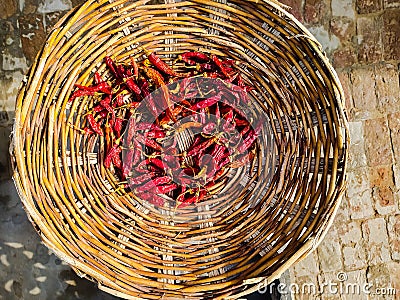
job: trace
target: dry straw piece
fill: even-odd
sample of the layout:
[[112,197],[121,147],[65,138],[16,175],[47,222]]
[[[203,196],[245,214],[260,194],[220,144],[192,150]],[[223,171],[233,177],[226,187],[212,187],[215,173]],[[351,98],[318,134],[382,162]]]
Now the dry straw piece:
[[[335,72],[314,37],[276,1],[244,0],[199,0],[159,3],[146,0],[132,1],[90,0],[65,15],[54,27],[22,86],[17,100],[15,123],[11,148],[15,183],[28,215],[46,245],[73,267],[78,274],[97,282],[101,289],[126,299],[227,299],[240,297],[275,279],[295,262],[303,258],[318,245],[332,222],[344,190],[348,140],[347,122],[343,106],[343,92]],[[196,50],[240,60],[238,67],[249,84],[254,86],[251,96],[256,106],[266,117],[267,122],[254,160],[251,164],[228,173],[221,187],[212,197],[196,205],[176,210],[155,208],[122,189],[114,171],[104,168],[103,137],[84,135],[75,128],[82,128],[91,98],[78,99],[71,104],[67,102],[75,83],[86,85],[92,83],[94,69],[107,77],[104,56],[110,55],[119,62],[128,61],[131,56],[141,61],[144,48],[156,52],[170,62],[185,51]]]

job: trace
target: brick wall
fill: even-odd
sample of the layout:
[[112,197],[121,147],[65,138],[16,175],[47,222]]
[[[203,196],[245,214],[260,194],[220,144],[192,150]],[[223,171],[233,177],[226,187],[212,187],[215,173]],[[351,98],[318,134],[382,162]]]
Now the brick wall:
[[349,283],[369,283],[373,285],[369,290],[371,294],[336,294],[327,292],[311,294],[306,291],[292,296],[296,299],[396,299],[392,296],[373,295],[376,287],[381,288],[392,287],[397,288],[397,299],[400,299],[400,107],[399,69],[400,55],[400,0],[306,0],[302,1],[288,0],[283,1],[293,7],[292,13],[306,25],[322,44],[336,69],[345,91],[351,138],[348,178],[348,188],[333,226],[317,250],[304,260],[290,269],[290,280],[301,287],[302,283],[314,284],[319,287],[324,283],[332,282],[341,285],[337,277],[345,274],[343,286]]
[[[377,287],[395,286],[400,296],[400,110],[399,66],[400,58],[400,0],[285,0],[284,2],[292,7],[291,11],[320,41],[336,69],[345,91],[351,133],[350,160],[348,172],[349,187],[332,228],[318,249],[302,262],[290,269],[291,283],[323,283],[330,279],[335,280],[339,272],[346,272],[349,283],[363,282],[370,283]],[[0,5],[0,41],[1,45],[0,66],[0,139],[6,140],[9,134],[13,116],[14,102],[19,84],[53,24],[69,9],[83,0],[1,0]],[[298,295],[294,298],[313,299],[368,299],[365,295]],[[0,155],[0,178],[5,176],[8,165],[6,155]],[[7,145],[0,142],[0,153],[6,153]],[[370,295],[369,299],[383,299],[386,297]],[[392,299],[392,295],[385,298]]]

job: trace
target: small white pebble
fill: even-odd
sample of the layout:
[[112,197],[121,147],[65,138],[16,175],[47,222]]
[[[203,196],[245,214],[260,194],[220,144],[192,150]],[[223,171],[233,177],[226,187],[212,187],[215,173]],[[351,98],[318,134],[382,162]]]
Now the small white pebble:
[[0,262],[4,265],[8,267],[10,266],[10,264],[7,259],[7,255],[6,254],[2,254],[1,256],[0,254]]
[[33,289],[29,291],[29,294],[33,295],[37,295],[41,293],[41,289],[38,287],[37,287],[33,288]]
[[34,254],[33,252],[29,251],[25,251],[27,250],[23,251],[23,253],[28,259],[32,259],[32,258]]
[[24,247],[23,246],[23,244],[15,242],[5,242],[4,244],[8,246],[16,249]]
[[36,281],[41,282],[45,282],[47,280],[47,276],[41,276],[39,277],[38,278],[37,276]]
[[14,280],[12,279],[10,280],[9,280],[5,283],[4,287],[7,292],[11,292],[11,290]]
[[41,269],[46,269],[46,267],[42,264],[38,262],[33,265],[33,266],[38,268]]
[[67,285],[76,286],[77,285],[75,281],[76,280],[66,280],[65,283],[69,284]]

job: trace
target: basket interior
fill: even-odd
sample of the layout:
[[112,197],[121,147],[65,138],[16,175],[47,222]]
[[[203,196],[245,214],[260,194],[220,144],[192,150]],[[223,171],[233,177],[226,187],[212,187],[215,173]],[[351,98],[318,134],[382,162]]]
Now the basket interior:
[[[48,247],[74,267],[78,273],[98,282],[101,288],[123,298],[170,299],[225,299],[249,290],[260,281],[252,278],[271,278],[282,272],[319,242],[328,228],[343,192],[346,161],[347,127],[342,105],[343,95],[339,81],[317,42],[301,24],[274,2],[235,0],[229,2],[200,0],[162,3],[151,1],[100,1],[87,2],[71,11],[55,26],[23,85],[18,98],[12,150],[14,157],[14,179],[28,214]],[[155,51],[171,64],[178,55],[186,51],[200,51],[242,61],[237,67],[242,73],[246,82],[255,88],[249,93],[253,103],[247,109],[266,118],[256,158],[246,166],[227,172],[211,197],[197,204],[180,209],[173,207],[158,208],[125,191],[114,172],[104,168],[103,138],[82,135],[75,129],[83,126],[83,117],[92,99],[86,98],[71,103],[67,102],[75,83],[88,86],[93,80],[94,70],[109,77],[103,60],[105,55],[110,55],[120,62],[127,61],[132,57],[143,61],[143,49]],[[181,148],[191,136],[186,132],[182,135]]]

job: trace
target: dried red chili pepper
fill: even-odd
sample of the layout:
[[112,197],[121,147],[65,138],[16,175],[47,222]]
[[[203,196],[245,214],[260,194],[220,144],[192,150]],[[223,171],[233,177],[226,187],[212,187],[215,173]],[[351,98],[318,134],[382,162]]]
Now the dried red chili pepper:
[[[243,91],[246,93],[248,93],[253,90],[256,89],[252,86],[247,85],[243,87]],[[244,98],[247,99],[248,99],[248,97]],[[248,104],[248,101],[247,102]]]
[[115,121],[114,126],[113,124],[113,129],[116,134],[117,137],[119,138],[121,136],[123,125],[124,119],[120,118],[116,118]]
[[214,158],[210,155],[203,155],[205,156],[201,157],[199,165],[202,169],[205,168],[206,170],[206,175],[209,177],[215,173],[215,166],[216,162]]
[[165,84],[164,79],[160,73],[156,70],[151,68],[145,67],[144,66],[144,71],[146,75],[150,78],[157,88],[161,88],[162,90],[163,97],[160,98],[163,100],[162,106],[166,109],[167,113],[173,121],[176,121],[175,115],[174,117],[171,112],[174,106],[173,103],[170,98],[169,91],[169,90]]
[[174,71],[169,65],[162,60],[161,59],[155,52],[145,51],[146,54],[150,62],[160,71],[167,75],[180,77],[179,76],[179,74]]
[[235,123],[237,127],[245,126],[249,125],[249,122],[246,120],[245,120],[235,117],[234,119],[234,123]]
[[103,110],[99,112],[96,116],[100,116],[100,119],[105,119],[108,115],[109,112],[107,110],[103,109]]
[[218,166],[224,159],[225,159],[229,156],[231,151],[228,150],[228,148],[225,148],[218,152],[218,153],[215,157],[215,161]]
[[243,88],[245,85],[243,78],[240,74],[241,73],[239,73],[236,78],[237,80],[237,84],[238,86]]
[[133,67],[133,74],[132,74],[136,79],[138,76],[138,72],[139,74],[138,69],[139,69],[135,59],[132,57],[130,57],[131,66]]
[[132,102],[128,104],[127,107],[132,109],[136,109],[138,106],[139,108],[140,102]]
[[246,136],[248,132],[252,130],[251,126],[248,122],[247,125],[244,129],[240,131],[240,135],[243,137],[244,137]]
[[219,101],[221,100],[221,94],[217,94],[217,95],[210,97],[204,100],[200,101],[196,103],[190,107],[190,110],[195,111],[196,111],[199,109],[209,107],[213,105]]
[[104,110],[104,107],[101,105],[99,104],[93,107],[93,111],[97,113],[102,112],[100,111]]
[[124,66],[120,64],[121,65],[116,65],[116,70],[118,74],[118,77],[123,78],[129,77],[128,76],[127,71]]
[[121,94],[118,94],[116,97],[114,102],[113,103],[113,107],[115,108],[120,107],[124,105],[125,105],[124,98],[125,97]]
[[227,157],[229,156],[230,152],[234,152],[232,150],[230,151],[226,146],[222,145],[216,144],[213,150],[210,154],[214,159],[217,166],[223,160]]
[[88,96],[94,95],[94,92],[93,91],[83,90],[78,90],[74,92],[69,99],[68,102],[72,102],[75,99],[79,97]]
[[193,142],[187,150],[187,152],[190,152],[192,150],[201,143],[202,139],[203,140],[201,135],[196,135],[194,140]]
[[108,168],[111,166],[111,163],[114,163],[115,158],[113,158],[117,156],[119,157],[120,152],[121,154],[121,149],[119,145],[118,144],[114,144],[109,151],[106,156],[104,161],[104,165],[107,169]]
[[126,177],[127,177],[132,170],[133,165],[133,161],[135,153],[135,149],[128,149],[125,153],[123,160],[123,176]]
[[192,79],[190,78],[183,78],[179,83],[179,97],[183,97],[186,93],[186,91],[191,84],[193,84]]
[[95,91],[98,92],[102,92],[106,94],[111,94],[112,92],[112,87],[106,82],[102,82],[100,83],[94,87]]
[[146,165],[146,168],[140,167],[138,166],[134,169],[136,173],[140,173],[141,174],[149,172],[153,172],[158,173],[160,176],[165,174],[158,168],[153,165]]
[[154,172],[150,172],[139,176],[137,176],[134,178],[129,178],[128,182],[129,182],[130,185],[139,185],[144,183],[148,181],[157,176],[158,176],[158,174]]
[[215,169],[216,172],[223,168],[223,167],[227,165],[231,162],[231,158],[228,156],[226,156],[226,157],[217,163]]
[[153,99],[152,95],[150,94],[149,87],[149,83],[146,79],[142,79],[139,83],[142,94],[145,100],[145,103],[147,107],[154,117],[158,117],[159,115],[159,111],[156,106]]
[[179,158],[173,155],[164,155],[163,157],[162,155],[162,160],[166,163],[167,167],[172,171],[176,171],[176,170],[180,169],[181,165],[180,164]]
[[210,59],[206,54],[199,52],[198,52],[192,51],[194,52],[186,52],[180,55],[178,55],[178,59],[183,61],[190,65],[195,65],[197,61],[198,62],[206,62],[210,60]]
[[136,137],[138,142],[141,144],[149,147],[159,151],[162,151],[162,147],[155,141],[150,139],[145,136],[141,135],[137,135]]
[[236,64],[236,61],[232,59],[226,58],[221,62],[226,66],[232,66]]
[[155,85],[158,88],[166,84],[165,83],[163,76],[156,70],[152,68],[146,67],[143,68],[143,69],[146,75]]
[[163,185],[157,186],[157,190],[159,194],[166,194],[178,188],[178,185],[174,183],[171,184],[165,185]]
[[219,107],[220,106],[218,102],[216,105],[215,112],[215,116],[217,120],[218,125],[220,122],[221,115]]
[[164,138],[166,135],[165,131],[161,130],[152,130],[154,131],[149,131],[145,133],[145,136],[151,138],[156,138],[154,139],[160,138]]
[[206,117],[205,108],[202,108],[200,111],[199,115],[200,119],[200,122],[203,124],[207,123],[206,122]]
[[136,130],[155,130],[160,131],[163,129],[157,125],[153,123],[144,122],[140,122],[135,125]]
[[91,128],[87,127],[86,126],[83,130],[85,134],[89,134],[89,135],[94,133],[94,132]]
[[117,67],[115,63],[111,58],[112,57],[107,56],[106,55],[104,59],[106,64],[108,68],[111,72],[116,78],[119,78],[119,75],[117,71]]
[[110,122],[106,123],[104,128],[105,142],[105,152],[108,153],[114,143],[114,138],[113,136],[111,127]]
[[121,149],[119,148],[118,147],[119,151],[119,152],[112,156],[112,162],[115,167],[119,169],[123,168],[122,167],[122,162],[120,156]]
[[143,160],[137,165],[137,170],[145,170],[145,168],[144,167],[148,166],[150,164],[150,160],[147,158]]
[[262,122],[259,122],[255,129],[249,133],[249,134],[243,142],[239,145],[238,150],[239,153],[243,153],[251,147],[254,142],[258,137],[258,133],[261,131],[262,127]]
[[203,128],[202,131],[204,134],[211,135],[213,133],[217,126],[215,123],[209,122],[211,123],[207,123]]
[[179,196],[178,194],[177,200],[176,198],[177,203],[183,202],[185,197],[186,191],[186,187],[184,184],[182,187],[181,185],[181,190]]
[[187,156],[197,156],[202,154],[205,150],[206,149],[214,143],[214,138],[210,138],[205,141],[201,143],[189,151],[187,152]]
[[234,119],[233,110],[230,110],[224,117],[225,121],[223,125],[223,130],[226,132],[231,132],[235,130],[235,124],[233,122]]
[[136,123],[135,118],[131,118],[128,123],[127,126],[126,130],[127,132],[125,140],[125,144],[129,147],[135,142],[135,146],[136,148],[136,143],[138,143],[134,138],[136,134],[136,130],[135,127]]
[[97,123],[93,115],[88,113],[86,117],[92,130],[96,133],[101,136],[103,136],[103,132],[99,123]]
[[211,55],[211,59],[220,70],[223,74],[225,77],[230,78],[230,75],[227,69],[219,58],[215,55]]
[[133,159],[132,166],[136,166],[139,162],[141,158],[141,153],[142,149],[140,145],[137,141],[134,141],[135,149],[135,153]]
[[104,81],[98,72],[96,71],[94,74],[94,80],[95,84],[98,84]]
[[197,65],[197,70],[200,72],[210,72],[215,71],[215,67],[212,64],[208,63],[202,63]]
[[138,192],[143,192],[154,189],[154,187],[157,187],[170,182],[172,180],[171,177],[167,176],[161,176],[163,177],[158,177],[152,180],[150,180],[141,186],[140,186],[135,189],[137,193]]
[[154,165],[154,166],[158,167],[158,168],[163,170],[165,167],[162,161],[163,160],[161,160],[157,158],[149,158],[148,160],[150,164]]
[[95,92],[102,92],[107,94],[111,94],[112,93],[112,89],[110,85],[106,82],[102,82],[94,86],[84,86],[76,84],[74,85],[80,90],[85,91],[91,94],[92,95],[94,95]]
[[128,86],[129,90],[137,95],[140,95],[141,93],[141,91],[137,84],[135,83],[132,77],[130,77],[125,79],[125,84]]
[[228,70],[231,68],[227,69],[230,73],[230,77],[226,79],[223,80],[227,83],[231,83],[235,81],[237,76],[238,76],[239,73],[234,73],[233,70]]
[[111,113],[112,117],[111,119],[114,123],[115,117],[115,112],[114,110],[110,105],[111,98],[108,98],[108,97],[100,101],[100,105],[109,113]]
[[197,182],[195,180],[193,177],[195,174],[195,170],[190,168],[185,168],[183,169],[179,169],[175,172],[174,173],[174,178],[175,178],[177,182],[184,186],[186,185],[189,186]]

